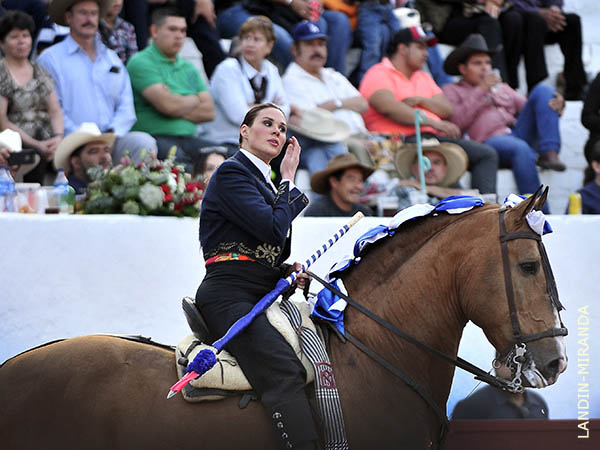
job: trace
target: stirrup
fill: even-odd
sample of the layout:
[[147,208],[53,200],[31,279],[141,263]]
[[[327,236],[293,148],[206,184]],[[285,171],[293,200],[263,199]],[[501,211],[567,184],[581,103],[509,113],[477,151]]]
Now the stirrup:
[[187,321],[195,337],[203,343],[208,343],[210,334],[209,329],[204,319],[195,304],[195,300],[189,297],[184,297],[182,301],[182,307]]

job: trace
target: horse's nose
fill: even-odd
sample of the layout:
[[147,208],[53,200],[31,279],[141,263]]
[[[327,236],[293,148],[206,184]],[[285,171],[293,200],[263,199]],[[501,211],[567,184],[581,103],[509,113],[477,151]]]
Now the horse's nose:
[[565,371],[567,366],[567,360],[563,357],[559,357],[549,362],[544,368],[543,373],[544,377],[548,380],[553,380],[555,381],[558,376]]

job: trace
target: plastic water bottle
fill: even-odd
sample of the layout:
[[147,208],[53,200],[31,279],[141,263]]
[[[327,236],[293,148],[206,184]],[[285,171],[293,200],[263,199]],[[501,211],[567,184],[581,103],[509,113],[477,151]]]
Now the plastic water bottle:
[[4,166],[0,166],[0,212],[7,212],[7,202],[9,186],[9,181],[7,175],[7,168]]
[[14,205],[15,183],[11,175],[8,167],[4,166],[0,166],[0,212],[14,212]]
[[63,169],[58,169],[58,172],[54,182],[54,193],[56,201],[58,208],[58,212],[63,213],[69,213],[69,203],[68,199],[69,195],[69,187],[68,180],[65,174]]

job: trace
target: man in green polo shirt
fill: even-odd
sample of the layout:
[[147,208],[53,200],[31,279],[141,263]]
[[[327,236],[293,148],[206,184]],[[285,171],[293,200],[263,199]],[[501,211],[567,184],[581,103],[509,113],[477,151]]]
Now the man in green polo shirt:
[[201,155],[199,149],[213,144],[197,137],[197,124],[214,120],[215,114],[213,101],[199,73],[191,63],[178,55],[186,37],[187,26],[185,18],[174,8],[162,8],[154,11],[150,30],[153,41],[151,45],[136,54],[129,60],[127,67],[133,88],[134,102],[137,118],[133,130],[147,132],[156,138],[159,158],[166,158],[171,147],[177,146],[176,160],[184,162],[189,170]]

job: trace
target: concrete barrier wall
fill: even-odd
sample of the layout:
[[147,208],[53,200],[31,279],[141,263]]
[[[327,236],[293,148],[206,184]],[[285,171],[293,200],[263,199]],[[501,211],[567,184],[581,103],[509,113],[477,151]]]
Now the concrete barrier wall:
[[[204,272],[198,241],[198,221],[193,219],[127,216],[83,216],[0,214],[0,244],[3,254],[0,260],[0,363],[20,352],[50,340],[96,333],[142,334],[173,345],[190,332],[180,307],[182,296],[193,296]],[[577,373],[577,354],[585,349],[577,334],[577,321],[586,315],[590,324],[588,343],[590,383],[589,413],[594,417],[600,417],[600,361],[600,299],[596,268],[600,245],[597,233],[600,226],[600,216],[550,216],[555,233],[544,238],[553,267],[562,301],[568,309],[562,316],[570,332],[567,341],[570,367],[556,385],[541,391],[549,404],[551,418],[577,418],[578,384],[582,379]],[[292,254],[295,260],[302,260],[344,223],[345,219],[319,218],[301,218],[295,221]],[[494,352],[478,328],[468,324],[459,350],[462,357],[485,368],[489,367]],[[368,229],[389,219],[369,218],[362,221],[312,268],[321,276],[342,254],[350,254],[354,240]],[[469,393],[476,383],[469,374],[457,370],[448,408],[450,414],[455,403]],[[587,315],[580,312],[586,306]]]

